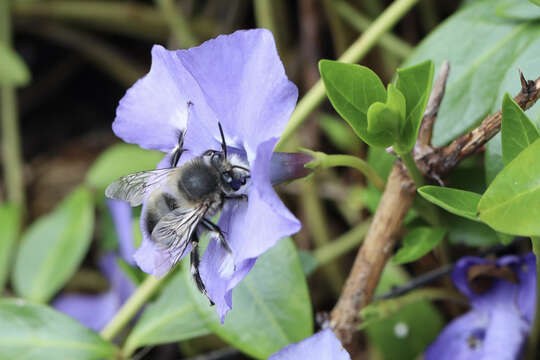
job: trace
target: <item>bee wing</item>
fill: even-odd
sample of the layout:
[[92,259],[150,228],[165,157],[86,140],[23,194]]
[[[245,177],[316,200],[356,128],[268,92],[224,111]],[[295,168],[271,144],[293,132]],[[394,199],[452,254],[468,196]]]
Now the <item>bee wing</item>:
[[105,190],[105,194],[108,198],[130,202],[131,206],[138,206],[142,204],[145,195],[149,193],[153,188],[169,175],[178,170],[178,168],[167,168],[163,169],[160,169],[135,173],[124,176],[110,184]]
[[191,240],[192,235],[201,221],[204,217],[208,209],[208,205],[202,204],[195,207],[186,209],[178,208],[172,211],[160,219],[151,233],[151,239],[160,249],[168,252],[173,258],[175,263],[180,259]]

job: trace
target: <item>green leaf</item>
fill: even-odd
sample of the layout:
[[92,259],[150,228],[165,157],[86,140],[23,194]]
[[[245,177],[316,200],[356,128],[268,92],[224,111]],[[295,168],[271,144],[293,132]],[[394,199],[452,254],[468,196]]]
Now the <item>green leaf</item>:
[[[414,360],[424,351],[428,344],[435,340],[444,324],[443,318],[434,306],[429,301],[419,301],[405,306],[400,309],[396,313],[381,321],[368,325],[366,331],[371,342],[374,343],[384,359]],[[377,296],[392,289],[392,287],[405,283],[408,279],[407,275],[397,266],[391,263],[386,266],[376,291]]]
[[20,210],[16,205],[4,204],[0,208],[0,289],[3,289],[12,264],[14,246],[20,231]]
[[146,308],[127,339],[125,347],[129,353],[141,346],[175,342],[192,338],[208,334],[210,331],[196,309],[196,304],[188,294],[189,290],[188,284],[182,271],[177,271],[164,287],[159,297]]
[[326,89],[327,95],[335,109],[349,124],[360,138],[369,144],[369,137],[367,131],[367,114],[369,106],[373,103],[378,102],[385,102],[386,98],[386,92],[384,86],[378,76],[371,70],[363,66],[352,64],[348,64],[327,60],[320,60],[319,65],[320,72]]
[[264,359],[292,342],[297,342],[311,335],[313,331],[312,310],[307,286],[303,270],[294,245],[290,238],[279,240],[278,244],[260,257],[251,271],[233,291],[233,309],[227,314],[223,326],[219,321],[214,307],[209,307],[208,301],[194,286],[188,262],[184,262],[184,277],[189,286],[189,295],[195,303],[200,316],[206,321],[208,327],[217,335],[241,351],[257,359]]
[[526,236],[540,236],[540,184],[540,138],[524,150],[501,171],[493,181],[482,197],[478,205],[479,218],[496,230],[508,234]]
[[91,186],[102,192],[108,185],[122,176],[141,171],[155,169],[156,165],[163,157],[163,153],[156,151],[145,150],[135,145],[125,144],[118,144],[112,146],[102,153],[94,163],[87,174],[86,179],[86,183]]
[[97,334],[83,326],[71,318],[44,305],[30,303],[20,299],[2,299],[0,303],[0,359],[32,360],[38,358],[42,360],[73,359],[83,360],[112,359],[117,355],[118,351],[112,344],[105,341]]
[[320,123],[321,129],[335,147],[342,152],[347,153],[355,153],[359,150],[361,142],[356,135],[352,132],[350,126],[337,117],[324,113],[320,115]]
[[502,136],[502,151],[504,164],[506,165],[518,155],[523,150],[540,137],[540,133],[536,127],[507,92],[503,100],[502,109],[502,126],[501,130]]
[[398,154],[406,153],[411,151],[416,141],[422,118],[431,91],[434,69],[434,65],[432,61],[428,60],[413,66],[402,68],[397,70],[398,76],[396,86],[406,98],[406,116],[400,127],[400,132],[399,141],[395,149]]
[[21,57],[9,47],[2,43],[0,43],[0,85],[13,85],[17,86],[26,85],[30,80],[30,72]]
[[519,67],[527,76],[535,77],[540,67],[540,21],[507,21],[496,16],[495,9],[497,2],[488,0],[479,0],[457,12],[446,20],[421,43],[407,60],[405,65],[417,63],[431,58],[435,63],[435,68],[439,69],[444,59],[451,63],[451,72],[447,83],[445,95],[438,113],[433,135],[433,145],[442,146],[475,126],[489,113],[494,113],[499,109],[503,96],[506,92],[517,94],[522,87],[515,69]]
[[402,264],[412,262],[422,257],[434,248],[442,240],[446,233],[446,230],[442,228],[419,227],[412,230],[406,234],[403,240],[403,245],[395,255],[392,260],[396,264]]
[[12,281],[18,295],[40,302],[47,302],[69,279],[81,263],[89,247],[93,232],[94,214],[92,195],[85,187],[79,187],[60,203],[52,213],[40,218],[31,225],[22,236],[21,246],[17,255]]
[[469,219],[478,221],[477,214],[477,206],[481,196],[480,194],[462,190],[436,186],[424,186],[418,189],[418,193],[427,200],[435,204],[452,213]]
[[373,103],[368,109],[367,115],[368,123],[367,129],[370,145],[384,148],[390,146],[399,140],[399,130],[400,124],[404,121],[406,109],[405,96],[393,85],[389,83],[386,103],[378,102]]
[[530,2],[538,6],[540,6],[540,0],[530,0]]
[[450,244],[463,244],[472,247],[487,247],[499,244],[501,240],[496,232],[490,227],[482,222],[474,221],[458,216],[451,214],[446,214],[449,216],[444,216],[444,222],[448,228],[448,235],[447,237]]
[[485,154],[485,161],[486,184],[489,185],[497,175],[504,167],[502,152],[502,147],[501,134],[499,133],[487,143]]
[[[497,15],[505,18],[512,19],[524,20],[531,19],[540,18],[540,9],[534,6],[529,2],[521,0],[504,0],[499,2],[495,9]],[[535,0],[530,1],[534,3]]]

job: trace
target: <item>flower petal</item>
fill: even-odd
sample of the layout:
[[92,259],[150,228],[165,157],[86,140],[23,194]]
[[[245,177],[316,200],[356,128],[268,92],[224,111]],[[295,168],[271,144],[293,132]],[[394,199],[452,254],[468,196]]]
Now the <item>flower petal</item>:
[[342,360],[350,360],[351,358],[331,329],[325,329],[305,339],[298,343],[291,344],[269,357],[268,360],[286,360],[309,359]]
[[272,150],[278,139],[273,138],[258,146],[255,159],[251,162],[251,185],[248,190],[248,202],[241,200],[224,208],[219,224],[222,229],[229,229],[226,231],[228,241],[234,253],[236,264],[248,259],[257,257],[275,245],[281,238],[292,235],[300,230],[301,224],[286,207],[276,194],[270,182],[270,160],[272,156]]
[[438,337],[426,350],[424,354],[425,360],[452,360],[456,359],[463,360],[476,360],[480,359],[483,352],[485,335],[489,320],[489,316],[486,312],[476,311],[471,311],[455,319],[448,325],[443,330]]
[[196,82],[183,66],[175,51],[169,51],[159,45],[155,45],[152,49],[152,65],[149,73],[134,84],[120,101],[113,126],[114,133],[128,143],[134,143],[144,148],[168,152],[176,146],[180,132],[186,128],[188,113],[188,100],[203,105],[202,94]]
[[[492,310],[486,335],[483,347],[484,350],[482,359],[490,359],[511,360],[518,359],[529,330],[530,325],[518,312],[510,311],[505,307],[499,307]],[[507,297],[508,303],[514,300]]]
[[133,255],[135,251],[135,247],[133,238],[132,217],[132,210],[130,204],[127,202],[117,200],[109,199],[107,201],[107,206],[111,215],[116,232],[118,240],[119,251],[123,259],[130,264],[134,264]]
[[[221,35],[194,48],[178,51],[178,57],[184,66],[197,81],[205,97],[207,103],[215,114],[215,119],[202,115],[199,104],[194,101],[195,107],[199,113],[199,119],[205,123],[204,127],[212,134],[214,139],[219,139],[219,133],[215,123],[218,119],[223,126],[228,145],[237,148],[246,150],[251,161],[259,144],[269,139],[280,136],[287,123],[296,103],[298,92],[296,86],[288,80],[282,63],[278,55],[272,33],[265,29],[239,30],[229,35]],[[185,141],[192,136],[188,133]]]
[[92,330],[99,331],[111,320],[121,305],[118,296],[112,290],[105,293],[97,295],[90,295],[68,294],[60,296],[53,301],[52,306],[58,310],[70,316],[83,324]]
[[228,255],[225,250],[221,247],[215,239],[211,239],[207,248],[202,257],[200,265],[200,274],[209,296],[215,304],[218,315],[223,324],[227,312],[232,308],[232,290],[248,273],[255,263],[256,259],[247,259],[236,264],[236,268],[232,274],[228,274],[220,271],[221,266],[226,259]]
[[468,271],[470,267],[475,265],[482,264],[487,264],[491,262],[482,258],[470,256],[466,256],[461,258],[455,265],[451,275],[453,281],[458,290],[466,296],[472,301],[481,296],[477,294],[469,287],[468,278]]

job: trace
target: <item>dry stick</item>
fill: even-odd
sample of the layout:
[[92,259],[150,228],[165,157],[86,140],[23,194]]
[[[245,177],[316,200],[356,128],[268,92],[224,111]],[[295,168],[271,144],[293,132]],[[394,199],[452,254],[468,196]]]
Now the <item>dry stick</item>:
[[[400,162],[396,162],[390,175],[386,188],[363,246],[359,250],[351,271],[338,302],[331,313],[330,325],[344,344],[350,343],[354,332],[360,320],[359,310],[368,305],[372,298],[384,267],[391,254],[404,218],[411,206],[415,195],[415,186]],[[461,160],[477,151],[500,130],[501,122],[501,111],[484,119],[480,125],[469,133],[457,139],[445,148],[435,150],[420,160],[424,174],[438,176],[446,173],[458,164]],[[532,106],[540,97],[540,77],[535,81],[526,82],[521,74],[522,82],[522,91],[513,99],[525,110]],[[435,89],[429,98],[436,96],[439,90]],[[429,166],[423,161],[430,161]]]
[[353,333],[359,322],[359,310],[364,307],[370,302],[381,275],[383,269],[394,248],[404,218],[412,204],[416,189],[413,182],[406,171],[399,162],[395,162],[385,190],[364,243],[360,249],[337,304],[332,311],[330,325],[334,330],[336,334],[345,344],[350,342]]
[[[483,146],[487,142],[499,132],[501,127],[502,113],[500,109],[498,112],[485,118],[478,127],[468,133],[461,136],[445,147],[436,149],[419,160],[422,172],[427,175],[435,178],[445,175],[457,165],[463,159],[479,151]],[[540,96],[540,77],[535,81],[530,80],[526,81],[522,73],[520,71],[520,77],[522,89],[518,95],[513,98],[523,110],[527,110],[537,101]]]

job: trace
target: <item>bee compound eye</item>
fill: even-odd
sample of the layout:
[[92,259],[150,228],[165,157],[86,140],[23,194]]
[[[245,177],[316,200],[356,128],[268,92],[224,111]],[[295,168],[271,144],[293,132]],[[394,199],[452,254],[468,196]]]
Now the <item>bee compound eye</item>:
[[235,178],[234,180],[233,178],[230,184],[231,184],[231,188],[235,191],[239,190],[244,184],[245,186],[245,181],[242,181],[242,179]]

